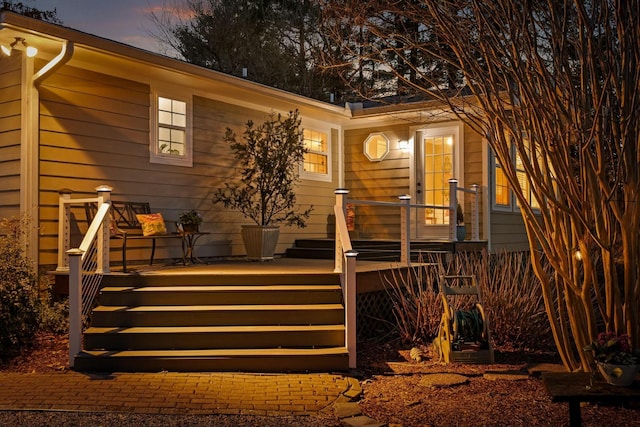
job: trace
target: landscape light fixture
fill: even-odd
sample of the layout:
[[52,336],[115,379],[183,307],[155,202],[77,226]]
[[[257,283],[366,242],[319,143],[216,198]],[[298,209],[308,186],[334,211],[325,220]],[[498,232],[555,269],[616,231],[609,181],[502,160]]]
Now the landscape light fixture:
[[583,256],[580,250],[578,249],[576,249],[574,253],[575,260],[582,261],[583,257]]
[[21,37],[15,37],[13,44],[12,42],[9,48],[4,45],[0,46],[2,51],[6,56],[10,56],[14,49],[19,50],[25,50],[27,57],[33,57],[37,55],[38,49],[32,46],[29,46],[25,39]]

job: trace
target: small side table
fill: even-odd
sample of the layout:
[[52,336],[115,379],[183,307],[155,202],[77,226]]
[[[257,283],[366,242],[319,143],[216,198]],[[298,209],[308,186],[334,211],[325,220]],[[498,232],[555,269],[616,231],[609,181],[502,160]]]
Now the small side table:
[[640,400],[640,383],[637,381],[628,387],[614,386],[608,384],[601,379],[597,373],[592,383],[590,381],[591,373],[577,372],[575,373],[546,373],[542,375],[543,384],[548,394],[550,395],[553,402],[568,402],[569,406],[570,427],[577,427],[582,425],[580,405],[581,402],[594,402],[617,403]]
[[182,241],[183,265],[187,265],[188,263],[195,264],[196,262],[205,264],[204,262],[195,255],[195,246],[197,241],[201,236],[211,234],[208,232],[201,232],[199,231],[195,232],[185,231],[181,231]]

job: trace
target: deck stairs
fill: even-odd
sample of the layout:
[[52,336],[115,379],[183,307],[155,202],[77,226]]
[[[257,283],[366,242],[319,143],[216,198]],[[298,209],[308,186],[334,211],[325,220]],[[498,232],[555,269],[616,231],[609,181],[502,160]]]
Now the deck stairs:
[[83,338],[83,351],[75,358],[74,369],[80,371],[115,372],[202,371],[291,372],[348,370],[348,354],[345,343],[344,309],[338,274],[281,274],[275,275],[236,274],[232,275],[105,275],[102,288]]

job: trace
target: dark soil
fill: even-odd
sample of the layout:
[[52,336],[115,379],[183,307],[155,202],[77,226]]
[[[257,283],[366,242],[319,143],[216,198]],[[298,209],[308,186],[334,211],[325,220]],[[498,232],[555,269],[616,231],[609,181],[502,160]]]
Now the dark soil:
[[[483,376],[486,371],[511,372],[525,372],[530,364],[541,363],[560,363],[555,354],[529,351],[502,350],[496,352],[496,363],[492,365],[476,365],[455,363],[445,364],[435,360],[429,348],[423,348],[424,358],[419,362],[411,358],[409,348],[396,342],[382,344],[371,342],[359,343],[358,368],[357,372],[364,391],[360,401],[361,410],[366,415],[380,422],[398,426],[565,426],[569,423],[567,404],[552,403],[545,390],[539,377],[533,375],[521,380],[488,379]],[[0,365],[0,372],[49,372],[67,369],[68,341],[66,336],[39,334],[36,339],[33,347],[22,351],[18,356]],[[586,404],[582,407],[583,426],[640,426],[640,407],[637,403],[630,406]],[[467,382],[456,386],[436,387],[425,385],[424,378],[431,373],[459,374],[467,377]],[[216,418],[214,425],[244,425],[239,419],[229,420],[231,424]],[[149,420],[148,425],[158,425]],[[261,425],[268,424],[254,420]],[[175,425],[196,425],[179,423]],[[54,422],[47,425],[59,425]]]

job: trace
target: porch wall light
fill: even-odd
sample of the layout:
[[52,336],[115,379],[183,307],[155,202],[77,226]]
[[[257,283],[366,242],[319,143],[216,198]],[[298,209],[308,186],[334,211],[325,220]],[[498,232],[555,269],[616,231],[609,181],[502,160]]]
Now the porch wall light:
[[32,46],[29,46],[25,39],[20,37],[16,37],[9,47],[2,45],[0,48],[6,56],[11,56],[13,49],[25,51],[26,55],[29,57],[33,57],[37,55],[38,49]]
[[401,151],[405,152],[409,150],[409,142],[406,140],[399,140],[398,143],[398,147]]

